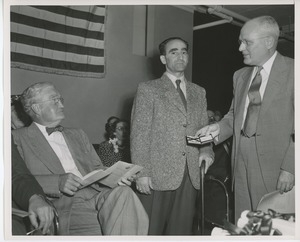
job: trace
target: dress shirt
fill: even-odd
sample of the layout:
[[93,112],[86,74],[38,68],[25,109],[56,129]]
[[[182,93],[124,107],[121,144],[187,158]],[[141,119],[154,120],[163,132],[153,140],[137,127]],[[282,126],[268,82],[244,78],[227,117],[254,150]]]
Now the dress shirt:
[[[277,50],[273,55],[263,66],[263,68],[261,72],[262,82],[259,90],[261,98],[261,101],[263,101],[263,98],[267,84],[271,70],[272,66],[277,54]],[[243,123],[242,128],[243,130],[244,123],[246,116],[249,103],[249,99],[248,95],[247,95],[245,104],[243,118]],[[252,74],[251,81],[249,84],[248,89],[248,91],[254,78],[256,74],[258,67],[255,67]]]
[[46,130],[46,126],[44,126],[35,122],[35,123],[42,133],[48,142],[59,159],[66,173],[72,173],[77,176],[81,178],[83,177],[79,170],[78,169],[73,159],[69,149],[64,138],[63,134],[60,132],[54,132],[50,135],[49,136]]
[[172,82],[175,88],[177,89],[176,80],[180,79],[181,80],[180,85],[180,87],[185,97],[186,98],[187,98],[186,91],[186,80],[183,74],[180,78],[179,76],[179,78],[175,76],[168,72],[165,72],[165,73]]

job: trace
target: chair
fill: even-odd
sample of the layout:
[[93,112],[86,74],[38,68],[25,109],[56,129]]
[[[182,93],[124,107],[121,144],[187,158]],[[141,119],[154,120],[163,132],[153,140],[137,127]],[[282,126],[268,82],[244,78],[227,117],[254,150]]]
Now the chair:
[[287,214],[294,213],[295,213],[295,185],[292,190],[288,192],[282,194],[281,195],[279,191],[275,191],[267,194],[263,196],[259,203],[256,210],[260,210],[264,212],[268,212],[268,209],[271,209],[279,213]]

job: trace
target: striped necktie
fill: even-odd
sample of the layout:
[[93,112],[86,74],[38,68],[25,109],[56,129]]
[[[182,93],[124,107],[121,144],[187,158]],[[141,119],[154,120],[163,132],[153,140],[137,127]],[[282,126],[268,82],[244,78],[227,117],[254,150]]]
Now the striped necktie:
[[185,109],[187,109],[187,103],[183,92],[181,88],[180,89],[180,84],[181,80],[179,79],[177,79],[176,82],[177,90],[180,96],[180,98],[181,98],[184,105]]
[[243,132],[247,137],[251,137],[256,133],[256,129],[258,117],[259,112],[261,104],[261,98],[259,90],[261,85],[262,79],[260,72],[264,68],[259,66],[256,74],[249,89],[248,93],[249,101],[249,105],[247,110],[247,114],[245,120]]

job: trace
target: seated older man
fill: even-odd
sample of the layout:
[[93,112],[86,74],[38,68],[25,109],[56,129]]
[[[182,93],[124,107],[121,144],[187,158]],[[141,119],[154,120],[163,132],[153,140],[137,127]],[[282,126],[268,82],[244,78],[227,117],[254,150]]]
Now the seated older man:
[[33,122],[30,126],[12,131],[15,141],[20,153],[32,174],[34,175],[46,194],[50,197],[54,198],[53,203],[58,212],[60,223],[60,234],[79,235],[146,235],[148,232],[148,217],[141,203],[138,198],[129,186],[132,182],[123,179],[124,184],[122,184],[113,189],[102,186],[97,183],[81,189],[78,188],[82,185],[82,177],[96,169],[105,168],[102,163],[87,136],[81,129],[65,128],[58,126],[64,118],[64,112],[63,99],[52,83],[41,82],[32,85],[25,90],[22,94],[21,99],[25,112],[32,118]]

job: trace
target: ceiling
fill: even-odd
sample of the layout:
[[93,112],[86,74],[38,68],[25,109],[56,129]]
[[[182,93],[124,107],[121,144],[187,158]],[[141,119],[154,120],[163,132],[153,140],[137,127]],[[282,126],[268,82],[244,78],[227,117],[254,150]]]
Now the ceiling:
[[223,15],[233,17],[233,21],[232,24],[236,24],[241,26],[247,20],[252,18],[264,15],[269,15],[275,18],[278,23],[282,33],[287,39],[294,41],[294,23],[295,19],[294,16],[294,5],[290,4],[291,5],[198,5],[194,7],[200,12],[205,12],[209,14],[218,14],[221,20]]

